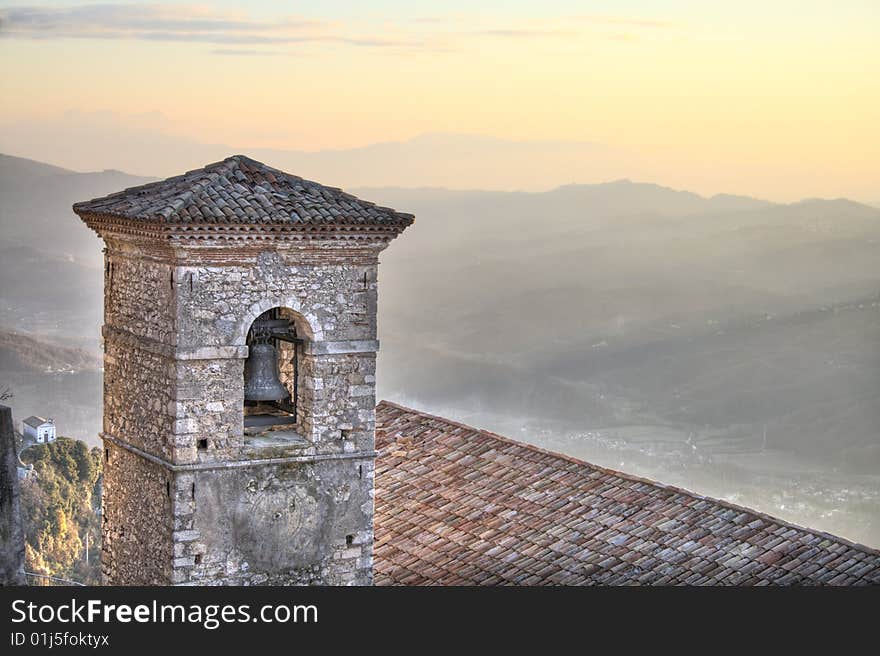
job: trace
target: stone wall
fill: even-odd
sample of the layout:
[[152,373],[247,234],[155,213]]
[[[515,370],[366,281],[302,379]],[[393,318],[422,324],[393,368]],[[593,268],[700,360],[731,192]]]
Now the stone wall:
[[[121,237],[108,238],[105,321],[105,479],[104,572],[106,582],[118,584],[370,584],[372,580],[372,547],[377,255],[386,242],[341,246],[333,240],[184,250]],[[298,420],[294,427],[304,441],[250,439],[243,431],[243,375],[247,333],[254,319],[275,306],[293,320],[304,343],[299,347]],[[292,392],[292,370],[282,372]]]
[[244,360],[239,357],[190,360],[177,360],[176,365],[176,396],[174,408],[175,418],[174,424],[175,462],[211,461],[228,458],[233,458],[242,445],[242,411],[244,398],[243,381]]
[[172,566],[172,474],[166,468],[105,440],[102,506],[102,574],[105,582],[113,584],[134,585],[163,585],[170,582]]
[[151,344],[111,325],[106,325],[104,332],[104,412],[103,433],[117,437],[138,448],[166,459],[173,456],[175,443],[168,437],[176,433],[174,407],[176,371],[174,358],[150,348]]
[[[376,283],[377,249],[354,252],[312,247],[305,253],[289,246],[283,249],[267,249],[253,254],[252,260],[217,266],[177,266],[179,280],[177,314],[179,344],[183,346],[219,346],[242,344],[251,322],[265,310],[285,306],[303,318],[298,325],[301,335],[321,341],[372,340],[376,339]],[[314,259],[321,254],[325,259]]]
[[280,464],[261,467],[229,467],[180,475],[178,481],[180,507],[176,519],[183,528],[175,532],[174,575],[176,583],[240,585],[372,584],[372,459],[351,459]]
[[129,332],[150,342],[172,345],[176,342],[175,312],[176,308],[174,270],[169,263],[144,256],[136,244],[115,240],[109,244],[105,257],[105,291],[104,318],[105,324]]
[[312,409],[304,418],[304,433],[317,444],[324,445],[325,450],[338,450],[336,445],[341,445],[342,451],[363,450],[372,450],[374,446],[373,437],[375,425],[375,377],[376,353],[308,355],[302,359],[300,366],[303,373],[304,384],[300,394],[303,405]]

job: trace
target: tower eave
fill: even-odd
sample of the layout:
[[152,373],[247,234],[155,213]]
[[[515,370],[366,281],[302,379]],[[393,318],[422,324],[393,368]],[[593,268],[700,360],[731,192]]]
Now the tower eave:
[[381,243],[390,242],[414,222],[413,218],[399,225],[337,222],[324,224],[294,223],[155,223],[112,215],[81,211],[74,206],[74,210],[87,226],[106,242],[107,237],[126,238],[172,243],[186,243],[193,246],[211,243],[239,244],[270,241],[287,242],[308,241],[312,240]]

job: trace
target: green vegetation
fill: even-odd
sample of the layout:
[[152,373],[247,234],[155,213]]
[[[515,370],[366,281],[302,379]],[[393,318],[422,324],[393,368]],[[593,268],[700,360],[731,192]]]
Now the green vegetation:
[[[52,443],[30,447],[23,452],[22,461],[33,466],[33,471],[22,483],[22,512],[26,537],[26,571],[92,584],[100,584],[100,523],[101,459],[98,447],[90,449],[84,442],[62,437]],[[89,544],[88,555],[86,559],[86,540]]]

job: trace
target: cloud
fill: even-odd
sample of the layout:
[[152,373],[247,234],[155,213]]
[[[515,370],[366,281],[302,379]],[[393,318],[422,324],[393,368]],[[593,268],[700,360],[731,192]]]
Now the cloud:
[[247,49],[218,48],[210,51],[210,54],[228,56],[275,56],[289,54],[278,51]]
[[104,31],[111,35],[123,36],[141,31],[165,31],[187,33],[222,33],[311,28],[324,26],[322,22],[300,19],[286,19],[275,21],[257,21],[246,19],[230,12],[211,11],[204,8],[189,6],[170,7],[146,4],[94,4],[61,8],[46,6],[12,7],[3,11],[4,24],[9,33],[35,36],[42,34]]
[[517,38],[548,37],[553,37],[566,36],[564,37],[576,36],[578,32],[570,30],[536,29],[522,28],[517,29],[490,29],[479,32],[479,34],[491,36]]
[[[391,54],[406,52],[462,52],[474,37],[516,40],[542,39],[577,40],[589,35],[588,25],[616,28],[623,33],[603,36],[617,41],[636,41],[641,28],[670,28],[673,23],[651,19],[610,16],[579,16],[518,25],[493,24],[491,19],[476,20],[459,16],[430,16],[408,20],[409,29],[386,21],[380,28],[361,22],[344,23],[293,16],[257,20],[241,12],[206,6],[137,3],[133,4],[87,4],[64,7],[45,5],[10,7],[0,10],[0,37],[25,39],[72,39],[117,40],[206,44],[215,47],[210,53],[221,55],[258,55],[275,54],[269,47],[321,45],[335,45],[371,49]],[[421,23],[423,28],[415,28],[413,23]]]
[[413,23],[430,24],[444,24],[448,23],[454,19],[448,16],[424,16],[422,17],[416,17],[409,20]]
[[668,21],[615,16],[602,16],[591,15],[587,16],[579,16],[571,17],[575,20],[592,23],[627,27],[668,28],[676,27],[675,23]]
[[146,4],[95,4],[61,8],[48,6],[13,7],[0,11],[0,36],[36,39],[69,38],[188,42],[221,45],[237,45],[331,43],[360,47],[379,48],[418,45],[408,41],[373,35],[350,34],[334,23],[291,17],[271,21],[253,20],[241,14],[215,9],[190,6],[165,6]]

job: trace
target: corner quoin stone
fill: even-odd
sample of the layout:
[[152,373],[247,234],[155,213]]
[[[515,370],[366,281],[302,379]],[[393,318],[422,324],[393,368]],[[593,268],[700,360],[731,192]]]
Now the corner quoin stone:
[[[75,211],[105,241],[104,374],[104,470],[102,568],[104,583],[119,585],[372,584],[376,328],[378,255],[413,219],[238,156],[181,176],[73,206]],[[243,375],[248,327],[261,313],[273,308],[292,321],[302,339],[295,370],[283,363],[280,375],[296,392],[298,441],[265,444],[249,438],[243,430]]]

